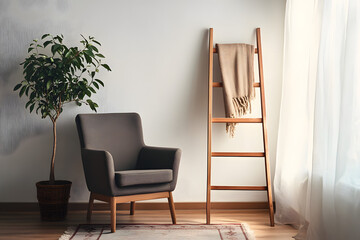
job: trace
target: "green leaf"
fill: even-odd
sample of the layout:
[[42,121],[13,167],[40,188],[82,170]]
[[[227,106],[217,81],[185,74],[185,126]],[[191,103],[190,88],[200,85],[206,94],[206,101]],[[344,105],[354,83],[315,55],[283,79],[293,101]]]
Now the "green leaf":
[[56,44],[52,46],[51,49],[52,54],[54,55],[56,52],[61,51],[62,47],[62,45],[58,44]]
[[85,94],[86,93],[82,92],[80,94],[79,92],[78,98],[82,100],[84,98]]
[[45,34],[40,38],[42,39],[47,38],[45,37],[50,36],[50,34]]
[[92,52],[91,48],[84,50],[84,54],[85,53],[91,57],[95,57],[94,53]]
[[88,40],[81,34],[80,34],[86,43],[87,44],[88,44]]
[[25,93],[26,96],[28,96],[29,91],[30,87],[31,86],[27,86]]
[[101,58],[105,58],[105,56],[99,53],[95,54],[95,55]]
[[75,101],[75,102],[77,106],[81,106],[83,104],[81,102],[77,101]]
[[19,94],[19,95],[21,98],[24,93],[26,89],[26,86],[23,86],[20,91]]
[[35,98],[36,94],[35,92],[31,92],[29,99],[31,100]]
[[91,92],[95,93],[97,92],[93,89],[95,88],[90,87],[88,88]]
[[52,43],[52,40],[48,40],[50,41],[47,41],[43,43],[43,47],[45,48],[50,44]]
[[91,77],[94,78],[95,74],[94,70],[92,73],[91,71]]
[[111,71],[110,67],[106,64],[101,64],[101,66],[102,66],[109,71]]
[[32,51],[32,50],[35,48],[32,47],[28,48],[28,53]]
[[94,80],[93,84],[98,90],[99,88],[98,82],[97,84]]
[[36,110],[36,114],[38,114],[38,110],[42,107],[39,105]]
[[89,97],[91,97],[91,92],[89,90],[85,90],[86,95]]
[[100,42],[97,41],[93,39],[92,41],[100,46],[101,46]]
[[68,50],[65,55],[65,58],[68,58],[72,53],[72,51],[70,50]]
[[98,105],[90,100],[89,98],[87,101],[87,102],[90,107],[93,111],[97,112],[96,109],[97,106],[98,108]]
[[97,48],[95,46],[91,45],[89,45],[89,49],[90,48],[96,52],[99,52]]
[[30,113],[33,111],[35,104],[34,102],[30,107]]
[[61,36],[57,35],[57,36],[53,38],[59,41],[59,43],[62,43],[63,40]]
[[102,85],[104,88],[104,83],[99,79],[95,79],[95,81]]
[[92,58],[86,53],[84,53],[85,58],[87,63],[92,63]]
[[33,101],[28,101],[25,106],[26,109],[32,102]]
[[27,60],[23,62],[19,65],[24,65],[24,69],[25,68],[30,64],[30,61],[27,61]]
[[18,90],[22,85],[21,83],[20,83],[16,85],[13,90],[14,91]]
[[51,80],[48,80],[46,84],[46,89],[48,90],[50,88],[51,84]]
[[85,78],[82,78],[83,82],[79,82],[83,88],[88,82],[89,81]]

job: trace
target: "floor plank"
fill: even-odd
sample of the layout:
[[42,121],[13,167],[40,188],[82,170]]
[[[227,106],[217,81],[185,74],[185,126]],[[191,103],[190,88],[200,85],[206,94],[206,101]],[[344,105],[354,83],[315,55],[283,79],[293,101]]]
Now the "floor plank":
[[[41,222],[38,212],[5,212],[0,213],[0,240],[18,240],[22,239],[39,240],[45,240],[58,239],[68,226],[73,226],[86,223],[86,211],[73,211],[68,214],[67,220],[62,222]],[[296,234],[296,230],[290,226],[278,225],[270,228],[267,210],[258,210],[212,210],[212,224],[241,223],[247,223],[256,236],[256,239],[265,240],[289,240]],[[117,223],[144,224],[171,224],[170,212],[163,210],[137,210],[134,215],[130,215],[128,211],[118,211],[117,216]],[[205,210],[176,210],[178,224],[205,224]],[[94,211],[92,219],[92,223],[100,223],[98,224],[110,223],[110,214],[106,211]]]

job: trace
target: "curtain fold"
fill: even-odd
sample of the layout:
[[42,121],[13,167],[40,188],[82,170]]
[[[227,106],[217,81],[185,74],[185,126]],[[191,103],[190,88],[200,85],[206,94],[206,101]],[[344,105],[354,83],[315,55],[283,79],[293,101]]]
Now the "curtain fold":
[[286,9],[282,106],[281,104],[275,182],[275,198],[277,205],[276,222],[300,226],[298,239],[360,239],[360,69],[360,0],[326,0],[322,1],[312,0],[288,0]]

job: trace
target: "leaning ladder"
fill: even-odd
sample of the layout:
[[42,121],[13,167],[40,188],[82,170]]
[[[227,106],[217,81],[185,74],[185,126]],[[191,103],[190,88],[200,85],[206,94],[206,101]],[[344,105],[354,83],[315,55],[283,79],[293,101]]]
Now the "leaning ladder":
[[[254,87],[260,87],[261,109],[262,118],[215,118],[212,116],[213,100],[213,87],[222,87],[222,82],[213,82],[213,54],[217,52],[217,47],[213,45],[213,29],[209,28],[209,57],[208,88],[208,123],[207,146],[207,192],[206,215],[206,223],[210,225],[211,201],[211,190],[230,190],[263,191],[267,191],[268,204],[269,208],[270,225],[274,227],[274,215],[272,195],[271,180],[269,159],[268,146],[266,120],[265,98],[264,89],[264,78],[263,74],[262,51],[261,43],[260,28],[256,28],[257,48],[254,49],[258,57],[259,78],[259,82],[254,83]],[[217,186],[211,185],[211,167],[212,157],[264,157],[265,161],[266,186]],[[264,152],[212,152],[211,147],[212,139],[211,135],[212,131],[212,123],[262,123]]]

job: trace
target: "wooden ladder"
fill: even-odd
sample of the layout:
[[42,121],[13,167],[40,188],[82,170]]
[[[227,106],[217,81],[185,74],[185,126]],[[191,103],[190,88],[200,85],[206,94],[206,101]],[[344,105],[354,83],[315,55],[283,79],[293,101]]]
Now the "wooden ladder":
[[[222,87],[222,82],[213,82],[213,54],[217,52],[217,47],[213,48],[213,29],[209,28],[209,61],[208,84],[208,118],[207,151],[207,192],[206,215],[206,223],[210,225],[211,201],[211,190],[230,190],[263,191],[267,191],[268,204],[269,208],[270,225],[274,227],[274,215],[272,195],[271,180],[268,147],[266,119],[265,99],[264,88],[263,64],[262,61],[262,48],[261,43],[260,28],[256,28],[257,48],[255,48],[255,52],[258,56],[259,82],[254,83],[254,87],[260,87],[261,109],[262,118],[213,118],[212,114],[213,102],[213,87]],[[211,167],[212,157],[264,157],[265,161],[266,186],[217,186],[211,185]],[[262,123],[264,152],[212,152],[211,146],[212,142],[212,123]]]

